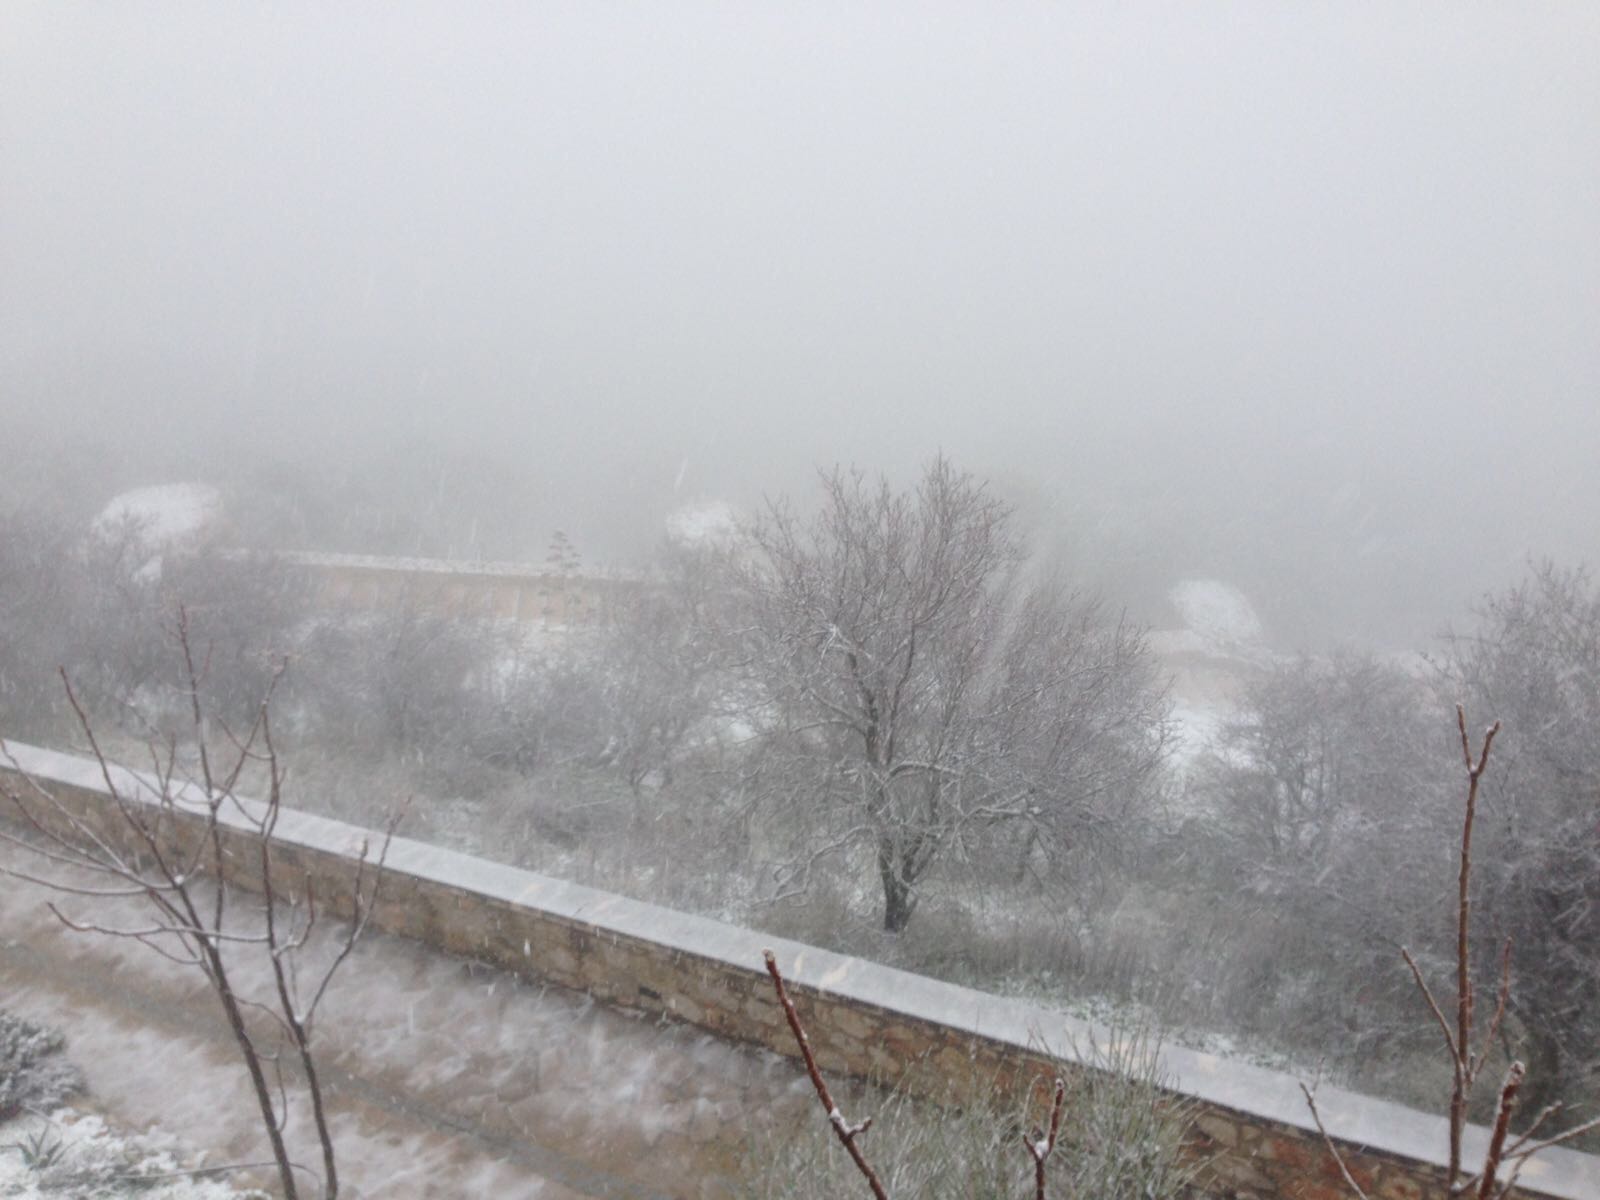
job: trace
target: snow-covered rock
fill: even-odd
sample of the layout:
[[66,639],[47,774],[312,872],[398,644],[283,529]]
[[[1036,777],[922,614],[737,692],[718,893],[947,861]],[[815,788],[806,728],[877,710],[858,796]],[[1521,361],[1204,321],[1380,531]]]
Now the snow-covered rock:
[[1216,579],[1183,580],[1170,590],[1169,598],[1185,627],[1207,649],[1222,650],[1252,647],[1260,642],[1263,630],[1259,617],[1249,599],[1236,587]]
[[102,510],[92,524],[93,533],[103,537],[120,536],[130,531],[145,549],[154,554],[168,549],[190,546],[218,523],[222,513],[222,500],[217,489],[205,483],[177,483],[137,488],[117,495]]
[[126,540],[127,546],[134,551],[132,577],[141,583],[152,584],[160,581],[165,553],[194,549],[220,524],[223,508],[219,490],[205,483],[177,483],[136,488],[117,495],[105,506],[91,524],[90,536],[112,545]]
[[669,539],[684,546],[726,546],[738,540],[740,523],[734,508],[726,502],[718,500],[685,505],[671,512],[666,519],[666,528]]

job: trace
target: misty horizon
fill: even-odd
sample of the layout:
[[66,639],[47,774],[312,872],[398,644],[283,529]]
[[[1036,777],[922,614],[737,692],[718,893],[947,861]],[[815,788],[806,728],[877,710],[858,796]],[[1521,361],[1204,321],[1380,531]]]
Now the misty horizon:
[[283,512],[275,536],[345,550],[372,533],[283,513],[359,504],[394,513],[398,548],[536,559],[559,527],[594,561],[642,561],[678,504],[810,492],[816,467],[844,463],[903,479],[941,450],[1016,502],[1036,539],[1057,546],[1091,584],[1215,574],[1246,586],[1286,640],[1403,639],[1434,628],[1537,556],[1594,563],[1600,438],[1600,155],[1600,14],[1574,6],[1515,13],[1491,6],[983,9],[951,5],[770,11],[688,5],[612,11],[558,4],[455,13],[431,5],[177,9],[15,3],[0,20],[0,410],[27,457],[3,494],[7,504],[59,501],[91,514],[122,487],[194,477]]

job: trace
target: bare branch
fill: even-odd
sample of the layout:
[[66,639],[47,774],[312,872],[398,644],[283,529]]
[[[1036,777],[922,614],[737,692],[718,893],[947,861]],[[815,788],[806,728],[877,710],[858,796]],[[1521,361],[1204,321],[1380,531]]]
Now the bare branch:
[[1493,1045],[1501,1030],[1509,1001],[1512,981],[1512,958],[1513,940],[1508,936],[1504,941],[1501,959],[1500,980],[1495,1011],[1484,1034],[1480,1050],[1473,1061],[1473,1069],[1486,1060]]
[[[150,773],[147,779],[114,771],[96,737],[87,709],[62,673],[67,699],[95,758],[108,803],[104,813],[81,817],[24,771],[2,743],[0,750],[24,783],[20,789],[0,782],[0,794],[27,825],[23,837],[0,831],[0,840],[25,849],[63,874],[3,868],[1,872],[65,895],[91,900],[143,899],[156,918],[147,924],[119,924],[66,915],[52,900],[47,907],[67,929],[137,941],[173,962],[201,969],[216,996],[248,1072],[286,1200],[298,1200],[297,1172],[315,1177],[324,1200],[333,1200],[339,1193],[333,1143],[311,1046],[311,1020],[329,985],[367,927],[399,813],[387,823],[375,861],[364,846],[352,876],[351,921],[319,975],[310,1005],[300,1009],[296,955],[306,948],[318,918],[315,890],[308,880],[302,914],[297,918],[280,892],[274,849],[285,775],[273,740],[268,702],[284,670],[278,663],[250,727],[242,736],[217,721],[235,756],[221,769],[206,742],[213,726],[201,696],[211,657],[193,651],[189,610],[179,607],[175,630],[200,760],[200,781],[190,785],[180,781],[176,740],[149,741]],[[295,1047],[313,1113],[325,1168],[320,1176],[290,1159],[283,1136],[291,1108],[279,1056],[258,1046],[245,1014],[264,1013]],[[276,1005],[262,1004],[236,991],[223,947],[259,947],[266,955],[276,986]],[[263,896],[264,929],[237,925],[229,916],[227,898],[233,878],[243,874]],[[248,805],[234,791],[247,763],[265,763],[270,791],[264,805]],[[232,857],[224,842],[253,837],[258,861]],[[109,813],[114,829],[103,837],[94,826]],[[84,882],[68,872],[81,871],[92,877]]]
[[1525,1074],[1525,1066],[1519,1061],[1511,1064],[1501,1090],[1495,1119],[1477,1193],[1478,1200],[1491,1200],[1517,1092],[1520,1088]]
[[857,1137],[867,1131],[871,1123],[871,1118],[852,1125],[844,1118],[833,1099],[817,1065],[808,1038],[795,1008],[787,993],[774,953],[770,949],[763,952],[765,964],[795,1040],[799,1048],[816,1093],[827,1114],[831,1126],[870,1188],[876,1200],[888,1200],[887,1191],[856,1142]]
[[1358,1200],[1371,1200],[1355,1180],[1344,1158],[1324,1126],[1315,1099],[1315,1091],[1300,1080],[1299,1085],[1317,1128],[1322,1137],[1326,1149],[1337,1165],[1347,1186]]
[[1030,1134],[1025,1132],[1021,1135],[1024,1145],[1033,1161],[1035,1170],[1035,1200],[1046,1200],[1046,1162],[1055,1148],[1064,1104],[1066,1086],[1064,1080],[1058,1077],[1054,1080],[1053,1095],[1047,1130],[1044,1134]]
[[1524,1159],[1545,1149],[1563,1144],[1600,1129],[1600,1116],[1552,1136],[1521,1147],[1523,1139],[1519,1139],[1512,1149],[1507,1152],[1506,1158]]
[[1453,1033],[1442,1010],[1426,982],[1416,962],[1409,949],[1402,946],[1400,952],[1404,960],[1411,971],[1415,982],[1442,1031],[1450,1058],[1454,1062],[1460,1060],[1460,1053]]

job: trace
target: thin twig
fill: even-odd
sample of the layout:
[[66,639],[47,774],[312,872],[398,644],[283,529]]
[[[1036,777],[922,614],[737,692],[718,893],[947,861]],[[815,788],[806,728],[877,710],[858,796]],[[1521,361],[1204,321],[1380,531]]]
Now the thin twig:
[[1022,1140],[1034,1163],[1035,1175],[1035,1200],[1046,1200],[1046,1162],[1055,1148],[1063,1109],[1066,1088],[1064,1080],[1058,1077],[1054,1080],[1053,1096],[1047,1134],[1035,1137],[1026,1132],[1022,1133]]
[[1476,1078],[1475,1066],[1471,1059],[1474,1006],[1470,945],[1472,841],[1480,782],[1488,763],[1493,741],[1501,726],[1498,720],[1486,730],[1478,756],[1474,759],[1463,705],[1456,704],[1457,724],[1468,781],[1468,786],[1458,862],[1457,927],[1457,1016],[1454,1043],[1453,1079],[1449,1115],[1449,1147],[1448,1180],[1454,1189],[1461,1174],[1462,1139],[1466,1124],[1469,1095]]
[[1512,979],[1512,961],[1513,939],[1507,936],[1503,945],[1499,986],[1496,1009],[1482,1040],[1481,1049],[1475,1059],[1474,1067],[1487,1060],[1492,1046],[1503,1024],[1509,1001]]
[[764,951],[765,963],[792,1032],[799,1047],[814,1088],[827,1114],[831,1126],[871,1189],[876,1200],[888,1200],[888,1192],[856,1143],[857,1136],[866,1132],[872,1123],[870,1117],[857,1124],[851,1124],[844,1118],[833,1099],[818,1067],[806,1033],[787,991],[773,952],[769,949]]
[[1453,1062],[1459,1060],[1460,1055],[1454,1034],[1441,1008],[1424,978],[1417,963],[1407,947],[1401,947],[1402,958],[1410,969],[1414,979],[1432,1014],[1440,1026],[1444,1036],[1450,1058]]
[[1306,1099],[1308,1107],[1326,1148],[1338,1167],[1347,1185],[1359,1200],[1371,1200],[1354,1178],[1341,1154],[1325,1127],[1315,1100],[1314,1089],[1308,1087],[1303,1081],[1299,1081],[1299,1086]]
[[1513,1149],[1508,1151],[1505,1157],[1509,1159],[1524,1159],[1545,1149],[1559,1145],[1596,1130],[1600,1130],[1600,1116],[1560,1133],[1517,1149],[1527,1137],[1519,1138]]

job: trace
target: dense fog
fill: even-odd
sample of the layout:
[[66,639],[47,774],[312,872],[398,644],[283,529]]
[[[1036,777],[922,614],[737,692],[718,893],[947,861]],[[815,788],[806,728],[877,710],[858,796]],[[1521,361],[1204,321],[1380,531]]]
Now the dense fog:
[[[0,7],[0,915],[0,1123],[23,1159],[0,1190],[49,1158],[43,1110],[83,1084],[115,1130],[145,1127],[145,1079],[213,1077],[166,1063],[168,1037],[103,1038],[168,1007],[158,992],[198,965],[248,1068],[273,1162],[295,1197],[284,1117],[230,995],[227,956],[265,949],[237,996],[275,1013],[302,1067],[330,1196],[336,1171],[302,1008],[287,984],[317,908],[273,871],[279,804],[457,852],[467,877],[534,872],[794,942],[913,972],[1036,1005],[1290,1073],[1483,1122],[1497,1115],[1489,1075],[1514,1081],[1535,1124],[1587,1151],[1600,1146],[1600,583],[1600,6],[1470,4],[75,4],[13,0]],[[402,872],[360,867],[334,967],[377,920],[499,962],[505,977],[442,958],[381,1017],[391,1047],[338,1070],[375,1079],[401,1060],[423,1087],[488,1078],[426,1122],[465,1137],[507,1101],[571,1106],[518,1043],[485,1076],[470,1038],[504,1049],[495,994],[589,980],[593,937],[562,934],[570,979],[536,941],[450,939],[426,901],[361,899]],[[825,1155],[772,1106],[674,1075],[669,1098],[598,1082],[652,1152],[601,1138],[582,1167],[686,1195],[842,1195]],[[1197,1153],[1143,1053],[1073,1083],[1075,1195],[1176,1197]],[[960,1172],[1017,1143],[1000,1083],[963,1120],[875,1143],[928,1176],[927,1197],[979,1195]],[[174,981],[69,960],[42,897],[154,907],[157,925],[86,915],[77,931],[178,947]],[[535,1195],[558,1123],[521,1116],[478,1148]],[[116,787],[112,763],[148,770],[138,804],[119,794],[82,819],[23,760]],[[373,1196],[402,1140],[346,1113],[334,1123]],[[611,1052],[576,994],[548,1040],[600,1079]],[[643,976],[623,987],[708,1030],[689,1058],[739,1027]],[[248,864],[216,831],[235,807],[260,851],[259,901],[232,901]],[[378,1020],[360,996],[393,989],[361,948],[340,1027]],[[683,1189],[654,1177],[662,1130],[692,1146]],[[738,1011],[784,1033],[755,958]],[[234,1141],[166,1112],[191,1154]],[[448,977],[482,1003],[456,1045]],[[450,1168],[420,1157],[410,1170],[457,1196]],[[85,1071],[51,1067],[67,1038]]]
[[1415,644],[1535,556],[1594,559],[1600,316],[1599,15],[1582,5],[1226,6],[839,6],[818,8],[366,5],[162,6],[11,3],[0,25],[0,410],[13,452],[3,486],[7,503],[54,500],[91,516],[119,487],[195,478],[223,487],[241,540],[300,548],[539,559],[557,527],[594,563],[642,562],[675,505],[807,489],[819,464],[909,474],[939,448],[1010,496],[1076,573],[1150,621],[1174,579],[1215,574],[1248,589],[1279,644]]

